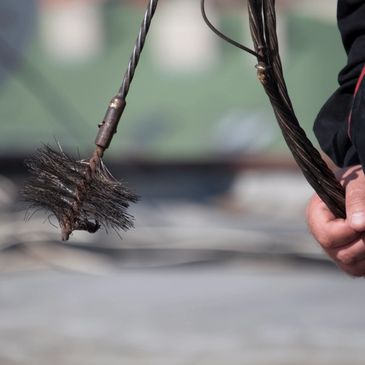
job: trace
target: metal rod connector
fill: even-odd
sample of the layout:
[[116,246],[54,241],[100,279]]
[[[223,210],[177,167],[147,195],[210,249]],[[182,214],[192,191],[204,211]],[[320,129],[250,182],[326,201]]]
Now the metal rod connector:
[[126,101],[118,97],[114,97],[111,101],[109,105],[104,118],[101,124],[99,124],[99,131],[95,141],[96,145],[104,150],[106,150],[109,146],[113,137],[117,130],[117,126],[126,105]]

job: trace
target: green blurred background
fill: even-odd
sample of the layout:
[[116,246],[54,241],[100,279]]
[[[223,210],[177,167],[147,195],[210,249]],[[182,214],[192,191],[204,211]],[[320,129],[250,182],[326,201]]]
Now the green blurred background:
[[[129,94],[126,111],[108,156],[119,159],[134,157],[163,160],[188,160],[222,157],[239,157],[246,153],[288,153],[276,124],[266,96],[256,78],[254,58],[211,36],[214,43],[216,60],[203,70],[168,70],[156,60],[153,50],[160,14],[158,9],[146,47]],[[37,3],[30,1],[35,7],[32,24],[20,53],[20,61],[6,76],[0,86],[0,115],[2,126],[0,137],[0,154],[28,154],[42,143],[53,143],[56,138],[64,148],[87,154],[93,147],[93,141],[109,100],[119,87],[131,53],[144,10],[143,2],[104,1],[97,4],[104,37],[100,50],[84,61],[62,63],[52,58],[44,45],[42,33],[48,30],[41,25],[43,18],[48,16],[50,6],[47,1]],[[279,24],[283,24],[283,60],[289,91],[299,119],[313,141],[312,123],[320,107],[336,87],[337,75],[345,60],[335,20],[304,13],[300,6],[281,6],[279,2]],[[208,12],[220,29],[238,41],[249,43],[248,26],[243,4],[231,2],[222,7],[208,6]],[[158,46],[161,54],[171,45],[167,42]],[[168,2],[160,1],[161,13]],[[199,13],[199,1],[195,3],[195,12]],[[257,139],[263,132],[266,136],[261,142]],[[225,125],[229,130],[222,133]],[[184,32],[184,23],[180,31]]]

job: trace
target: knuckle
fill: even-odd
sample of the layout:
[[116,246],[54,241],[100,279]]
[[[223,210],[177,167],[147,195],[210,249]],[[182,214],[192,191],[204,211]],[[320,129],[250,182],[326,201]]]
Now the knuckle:
[[309,208],[307,208],[306,213],[306,220],[307,226],[310,231],[313,235],[315,234],[317,230],[317,226],[315,218],[312,214]]
[[317,240],[322,247],[323,249],[327,250],[333,248],[334,243],[333,242],[328,235],[322,232],[320,233],[318,233],[316,237]]
[[348,274],[353,277],[358,278],[365,276],[365,270],[363,269],[357,268],[356,266],[352,265],[345,265],[341,267],[343,271],[347,273]]
[[328,241],[321,241],[319,242],[323,249],[328,250],[332,248],[332,246],[330,242]]
[[349,253],[345,250],[340,250],[342,251],[338,251],[336,255],[336,260],[340,263],[346,265],[351,265],[355,263],[355,257],[351,254]]

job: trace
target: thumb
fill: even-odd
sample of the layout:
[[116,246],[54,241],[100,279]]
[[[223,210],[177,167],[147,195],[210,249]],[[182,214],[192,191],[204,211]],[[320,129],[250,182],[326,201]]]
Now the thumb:
[[359,175],[356,179],[349,182],[346,188],[346,209],[348,220],[350,227],[359,232],[365,232],[365,179],[364,175],[361,171]]

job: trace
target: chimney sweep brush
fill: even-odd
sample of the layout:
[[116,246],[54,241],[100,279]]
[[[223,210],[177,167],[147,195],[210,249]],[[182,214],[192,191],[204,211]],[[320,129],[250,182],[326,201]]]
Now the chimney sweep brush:
[[22,193],[25,201],[29,203],[31,209],[44,209],[50,211],[57,219],[60,225],[62,241],[66,241],[74,230],[84,230],[94,234],[100,227],[126,230],[132,227],[134,218],[126,212],[130,203],[136,203],[139,198],[122,183],[113,178],[105,166],[102,160],[105,150],[109,147],[118,124],[126,105],[126,99],[141,53],[143,49],[148,31],[159,0],[150,0],[121,86],[117,95],[113,97],[107,109],[104,119],[99,125],[99,130],[95,141],[96,147],[91,157],[85,160],[75,160],[61,150],[56,150],[47,145],[40,148],[25,162],[31,175]]

